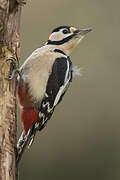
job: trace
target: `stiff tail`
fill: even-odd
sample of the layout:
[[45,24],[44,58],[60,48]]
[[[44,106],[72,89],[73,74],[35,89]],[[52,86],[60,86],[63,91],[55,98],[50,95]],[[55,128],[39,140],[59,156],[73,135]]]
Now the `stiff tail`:
[[[36,122],[33,123],[27,132],[26,134],[24,129],[24,131],[23,131],[18,141],[17,146],[17,167],[19,163],[25,150],[26,146],[28,146],[28,148],[31,146],[34,141],[34,136],[35,138],[36,133],[39,129],[40,132],[45,126],[48,120],[48,119],[45,121],[40,118],[38,118]],[[49,117],[50,118],[52,114],[52,112]]]
[[33,108],[22,108],[21,111],[21,120],[23,127],[24,130],[21,135],[18,141],[17,146],[17,166],[19,162],[22,157],[23,154],[27,145],[28,145],[29,148],[32,144],[34,140],[34,137],[36,133],[35,123],[37,119],[38,115],[38,111],[37,113]]
[[29,148],[32,144],[33,143],[36,132],[35,128],[35,124],[34,123],[28,131],[26,135],[25,136],[23,131],[20,137],[17,144],[17,163],[16,161],[17,165],[17,167],[19,163],[25,150],[27,145],[28,145]]
[[27,133],[28,134],[23,133],[25,132],[23,131],[18,141],[17,146],[17,167],[19,163],[26,148],[28,146],[29,149],[32,144],[33,144],[36,133],[39,129],[40,132],[45,126],[47,121],[42,125],[42,121],[40,121],[38,120],[37,122],[33,123]]

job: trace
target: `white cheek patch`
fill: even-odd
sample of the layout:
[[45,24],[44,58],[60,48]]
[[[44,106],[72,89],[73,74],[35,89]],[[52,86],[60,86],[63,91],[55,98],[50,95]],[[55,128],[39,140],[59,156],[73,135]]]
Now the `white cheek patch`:
[[61,40],[62,34],[59,32],[54,32],[54,34],[53,32],[49,38],[49,40],[53,41],[57,41]]

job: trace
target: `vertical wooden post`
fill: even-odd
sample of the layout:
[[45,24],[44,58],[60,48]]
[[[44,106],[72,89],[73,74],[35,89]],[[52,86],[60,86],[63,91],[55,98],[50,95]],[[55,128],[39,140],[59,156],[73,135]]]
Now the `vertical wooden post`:
[[19,49],[20,47],[19,38],[20,20],[21,8],[18,4],[16,0],[0,0],[0,180],[15,180],[17,179],[16,174],[16,120],[17,122],[16,113],[16,97],[15,93],[16,85],[16,81],[15,79],[11,81],[6,80],[7,77],[9,73],[10,67],[10,62],[6,62],[6,58],[7,59],[12,56],[18,59],[19,59]]

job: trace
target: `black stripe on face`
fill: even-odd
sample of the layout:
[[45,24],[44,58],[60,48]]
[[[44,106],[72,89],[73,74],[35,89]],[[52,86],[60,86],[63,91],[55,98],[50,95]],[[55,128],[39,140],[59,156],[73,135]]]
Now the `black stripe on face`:
[[59,41],[54,41],[48,40],[47,44],[54,45],[61,45],[69,41],[75,36],[77,35],[75,34],[73,34]]

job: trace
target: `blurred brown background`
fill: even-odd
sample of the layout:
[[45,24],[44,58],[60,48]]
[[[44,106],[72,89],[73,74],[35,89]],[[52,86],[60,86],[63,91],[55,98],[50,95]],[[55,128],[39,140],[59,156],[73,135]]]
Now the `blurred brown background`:
[[[23,7],[21,22],[21,60],[25,60],[34,49],[43,45],[52,29],[60,25],[71,25],[79,28],[87,28],[92,27],[93,31],[86,36],[78,47],[73,52],[71,57],[73,64],[77,65],[83,69],[83,76],[79,78],[75,78],[72,83],[70,88],[63,101],[56,109],[52,118],[48,123],[46,128],[42,132],[37,134],[35,141],[31,149],[26,152],[20,166],[20,180],[87,180],[120,180],[120,79],[120,27],[120,0],[90,0],[62,0],[58,1],[54,0],[39,0],[30,1],[28,0],[27,5]],[[21,129],[20,124],[18,124],[19,133],[20,135]]]

